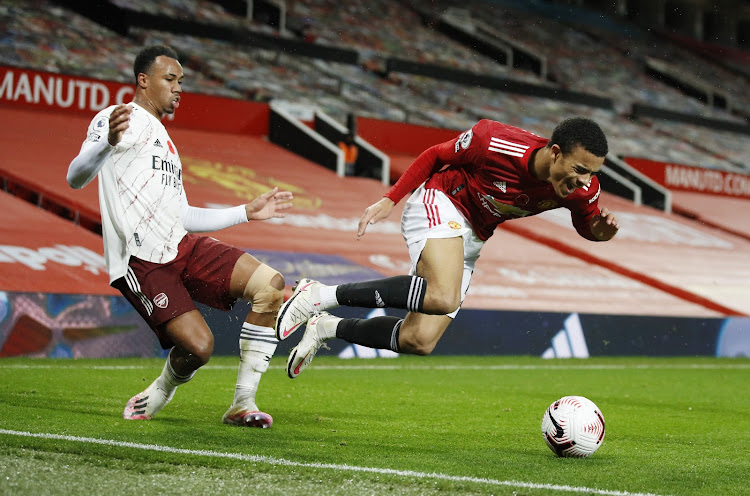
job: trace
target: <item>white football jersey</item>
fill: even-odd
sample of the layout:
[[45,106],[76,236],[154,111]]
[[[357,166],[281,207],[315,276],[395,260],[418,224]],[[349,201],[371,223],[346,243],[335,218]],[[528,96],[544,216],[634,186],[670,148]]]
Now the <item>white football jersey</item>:
[[[128,259],[131,255],[143,260],[156,263],[167,263],[176,257],[179,243],[186,234],[180,215],[181,202],[184,197],[181,162],[175,146],[162,123],[146,110],[135,103],[131,103],[133,108],[128,128],[123,134],[121,142],[114,147],[98,174],[100,203],[105,257],[111,282],[126,275]],[[89,127],[86,141],[106,140],[108,136],[109,117],[115,106],[111,106],[96,114]]]

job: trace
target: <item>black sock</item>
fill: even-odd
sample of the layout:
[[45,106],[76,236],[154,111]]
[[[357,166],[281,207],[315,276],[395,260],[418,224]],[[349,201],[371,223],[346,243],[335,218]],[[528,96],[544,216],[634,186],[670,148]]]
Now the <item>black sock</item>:
[[422,312],[426,290],[426,281],[420,276],[396,276],[390,278],[356,283],[342,284],[337,287],[336,296],[340,305],[370,308],[387,307],[409,310],[415,312]]
[[397,317],[387,316],[381,316],[368,319],[345,319],[339,322],[336,333],[336,337],[343,339],[351,343],[357,344],[371,348],[380,349],[389,349],[395,352],[399,352],[398,343],[399,333],[403,320]]

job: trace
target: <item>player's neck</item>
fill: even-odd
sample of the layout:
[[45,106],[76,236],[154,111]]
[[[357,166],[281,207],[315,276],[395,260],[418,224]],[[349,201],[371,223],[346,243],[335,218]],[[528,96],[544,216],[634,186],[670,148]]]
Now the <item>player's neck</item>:
[[529,160],[529,171],[533,177],[541,181],[546,181],[550,175],[550,169],[552,162],[552,158],[548,148],[544,147],[533,152]]
[[159,113],[156,109],[155,105],[147,98],[144,95],[136,93],[132,101],[143,108],[152,115],[161,121],[164,115]]

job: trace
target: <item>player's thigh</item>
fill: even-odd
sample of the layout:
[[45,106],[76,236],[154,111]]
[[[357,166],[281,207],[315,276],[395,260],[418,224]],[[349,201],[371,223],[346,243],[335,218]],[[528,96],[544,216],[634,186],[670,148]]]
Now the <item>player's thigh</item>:
[[462,237],[453,237],[451,238],[432,238],[427,240],[417,263],[417,275],[424,278],[427,282],[427,298],[436,298],[442,295],[449,295],[452,299],[460,298],[461,286],[464,264],[464,246]]
[[235,298],[241,298],[243,295],[248,282],[255,271],[261,264],[261,262],[251,255],[247,253],[245,253],[237,259],[237,260],[232,271],[230,282],[230,295]]
[[166,333],[175,345],[190,353],[199,357],[206,362],[213,352],[214,337],[211,331],[200,312],[196,309],[182,314],[166,322],[164,328]]
[[420,354],[430,354],[453,319],[445,315],[431,315],[414,312],[410,312],[406,316],[399,332],[399,345],[404,352]]

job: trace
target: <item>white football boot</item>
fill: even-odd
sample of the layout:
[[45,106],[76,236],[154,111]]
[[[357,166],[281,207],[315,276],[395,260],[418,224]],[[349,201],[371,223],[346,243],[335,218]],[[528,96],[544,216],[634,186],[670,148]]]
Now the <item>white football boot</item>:
[[277,316],[276,325],[276,338],[281,341],[286,339],[310,319],[314,315],[318,315],[320,312],[319,288],[322,283],[306,278],[299,280],[292,295],[281,307]]
[[259,411],[256,405],[252,405],[247,407],[234,405],[223,415],[222,422],[229,425],[247,427],[270,428],[273,422],[273,418],[269,414]]
[[[338,321],[343,320],[326,312],[321,312],[320,314],[309,319],[305,332],[301,340],[297,346],[291,350],[287,365],[287,373],[290,378],[296,378],[311,362],[318,351],[322,347],[327,347],[324,341],[335,337],[335,329]],[[330,326],[325,326],[327,322]]]
[[147,389],[131,398],[126,405],[123,414],[123,419],[134,420],[147,420],[153,417],[163,408],[168,404],[174,395],[176,388],[169,393],[157,386],[157,381],[154,381]]

